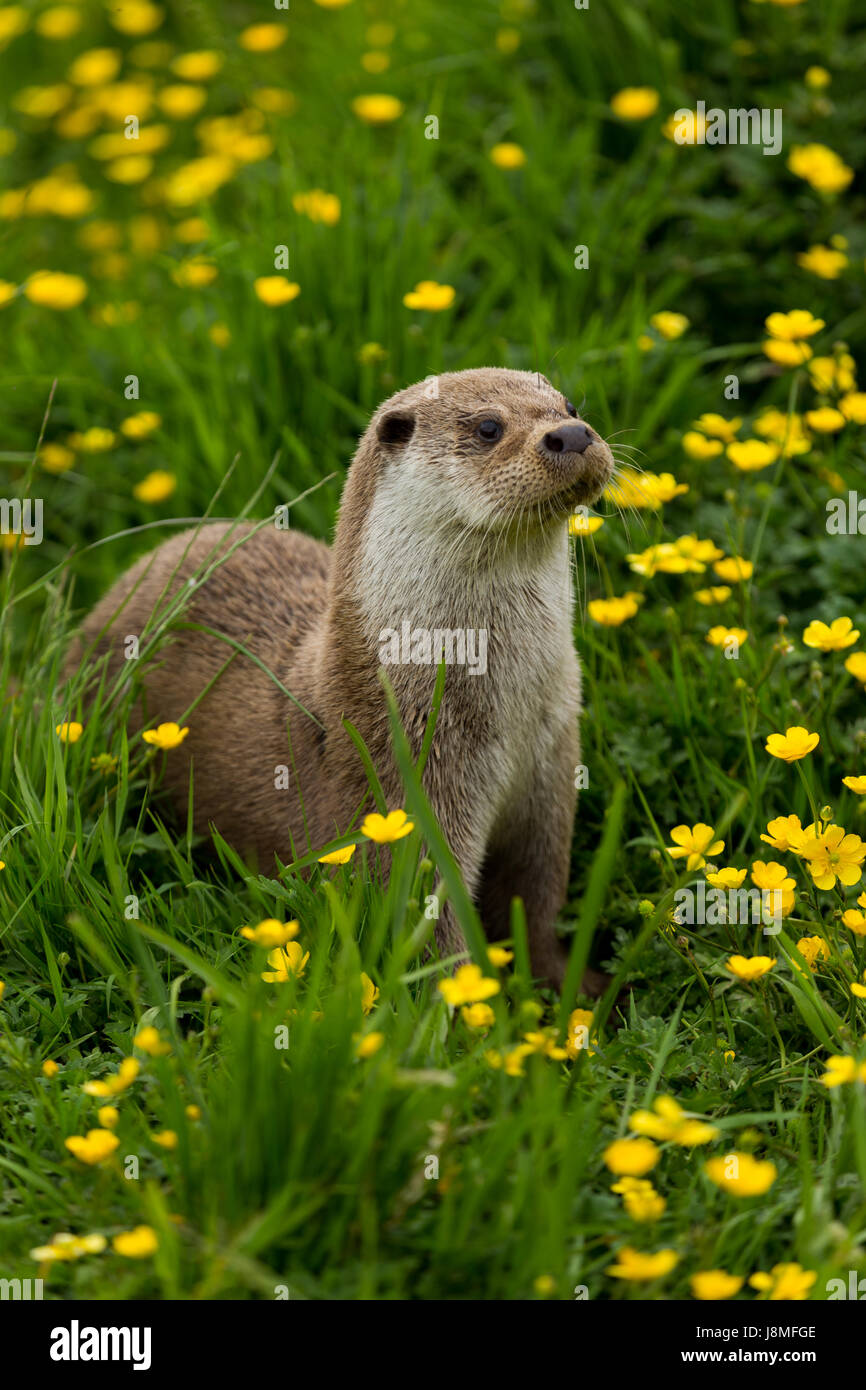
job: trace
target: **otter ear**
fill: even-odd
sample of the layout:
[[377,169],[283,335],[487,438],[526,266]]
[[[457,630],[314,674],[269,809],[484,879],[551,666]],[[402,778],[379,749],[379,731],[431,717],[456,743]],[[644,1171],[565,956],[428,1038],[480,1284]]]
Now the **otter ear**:
[[390,412],[382,417],[377,426],[377,436],[380,442],[386,445],[405,445],[411,438],[415,429],[415,417],[413,413],[403,410]]

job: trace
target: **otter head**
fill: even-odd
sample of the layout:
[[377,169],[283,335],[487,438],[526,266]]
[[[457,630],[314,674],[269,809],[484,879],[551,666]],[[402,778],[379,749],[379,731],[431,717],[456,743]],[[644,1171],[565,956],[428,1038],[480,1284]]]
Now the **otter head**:
[[575,507],[595,502],[612,475],[614,464],[609,447],[579,415],[572,403],[541,374],[497,368],[485,368],[436,376],[396,394],[380,407],[370,424],[380,476],[393,500],[396,492],[411,494],[428,525],[456,526],[497,535],[509,529],[522,536],[559,526]]

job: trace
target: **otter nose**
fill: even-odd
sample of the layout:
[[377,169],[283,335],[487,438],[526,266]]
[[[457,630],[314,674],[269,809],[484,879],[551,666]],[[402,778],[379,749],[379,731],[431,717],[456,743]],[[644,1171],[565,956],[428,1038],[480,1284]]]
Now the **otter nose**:
[[583,423],[569,423],[545,434],[543,438],[543,443],[548,450],[554,453],[570,452],[582,454],[597,438],[591,430]]

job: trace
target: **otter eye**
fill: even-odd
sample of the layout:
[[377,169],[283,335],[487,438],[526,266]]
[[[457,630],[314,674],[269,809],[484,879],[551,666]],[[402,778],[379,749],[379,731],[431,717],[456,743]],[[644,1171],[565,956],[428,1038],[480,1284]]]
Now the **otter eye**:
[[577,418],[578,413],[575,407],[570,401],[566,401],[566,410],[568,415],[573,418]]
[[486,443],[490,443],[498,441],[502,436],[504,431],[502,425],[498,420],[492,419],[485,419],[478,424],[476,431],[477,436]]

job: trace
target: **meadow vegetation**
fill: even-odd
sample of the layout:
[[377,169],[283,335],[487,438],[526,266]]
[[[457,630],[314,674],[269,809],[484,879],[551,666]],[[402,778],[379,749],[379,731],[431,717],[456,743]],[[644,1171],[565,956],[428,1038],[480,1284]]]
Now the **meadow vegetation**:
[[[584,11],[546,0],[296,0],[289,11],[247,4],[121,2],[0,5],[0,496],[42,500],[44,539],[28,545],[5,524],[0,548],[0,1277],[44,1276],[48,1297],[441,1299],[827,1298],[834,1279],[866,1274],[866,392],[861,390],[865,34],[852,4],[592,0]],[[568,901],[560,923],[573,952],[561,1001],[530,978],[524,914],[488,952],[395,724],[411,828],[380,876],[379,843],[406,828],[374,821],[295,864],[253,873],[221,839],[215,849],[169,818],[160,780],[171,731],[148,742],[126,735],[123,705],[67,710],[57,684],[65,650],[80,615],[133,559],[190,517],[267,517],[288,504],[293,525],[328,539],[343,478],[370,411],[396,388],[446,369],[501,365],[541,371],[610,439],[621,471],[597,512],[571,522],[578,592],[575,639],[584,667],[583,772]],[[678,144],[673,113],[707,107],[781,109],[784,146],[770,156],[757,145]],[[476,955],[467,971],[425,954],[425,904],[443,877]],[[757,922],[726,906],[689,921],[698,885],[762,894]],[[613,978],[602,1001],[578,994],[584,963]]]

